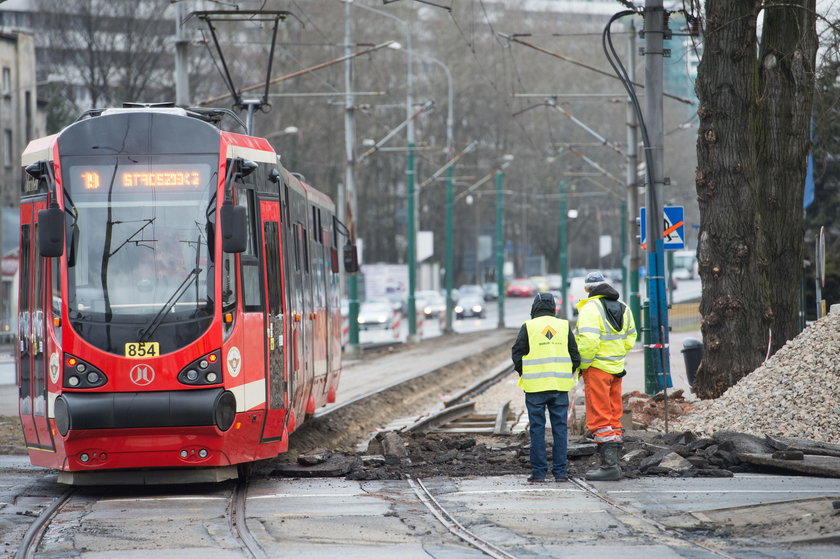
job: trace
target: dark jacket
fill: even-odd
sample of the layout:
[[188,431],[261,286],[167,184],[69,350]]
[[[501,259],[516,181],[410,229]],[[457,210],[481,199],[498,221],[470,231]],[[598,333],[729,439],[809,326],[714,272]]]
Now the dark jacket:
[[616,330],[620,331],[623,327],[623,318],[625,310],[625,304],[619,301],[619,293],[612,287],[606,283],[602,283],[594,288],[589,294],[590,297],[604,295],[599,301],[603,305],[607,319]]
[[[512,348],[512,357],[514,368],[521,377],[522,371],[522,358],[530,352],[530,345],[526,326],[524,323],[521,327],[516,340]],[[555,316],[555,304],[553,295],[544,292],[537,294],[532,305],[531,312],[531,319],[543,316]],[[573,370],[577,369],[580,364],[580,357],[573,330],[570,326],[568,337],[568,346],[569,354],[572,360]]]

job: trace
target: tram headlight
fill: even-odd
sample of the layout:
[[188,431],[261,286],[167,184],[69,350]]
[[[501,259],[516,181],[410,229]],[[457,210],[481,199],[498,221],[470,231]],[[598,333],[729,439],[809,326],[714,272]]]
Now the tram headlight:
[[178,374],[178,380],[183,384],[195,386],[201,386],[221,383],[223,378],[222,371],[221,350],[215,350],[215,351],[205,355],[186,365]]
[[97,368],[89,363],[69,354],[65,354],[63,374],[63,386],[67,388],[87,389],[103,387],[108,381],[107,375]]

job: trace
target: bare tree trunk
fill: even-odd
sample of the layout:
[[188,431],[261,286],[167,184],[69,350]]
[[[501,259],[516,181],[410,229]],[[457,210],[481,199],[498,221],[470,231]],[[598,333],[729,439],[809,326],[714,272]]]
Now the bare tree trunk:
[[764,24],[759,60],[760,97],[758,103],[761,118],[762,142],[759,146],[758,184],[760,209],[766,224],[767,275],[772,309],[772,345],[770,351],[774,352],[799,333],[800,294],[804,252],[804,224],[803,201],[808,152],[810,148],[810,122],[813,103],[817,41],[815,22],[815,0],[798,0],[796,8],[787,0],[774,0],[766,3]]
[[705,49],[695,86],[700,100],[699,117],[697,191],[701,217],[701,227],[698,257],[703,287],[700,309],[705,346],[704,359],[698,372],[696,391],[701,398],[717,397],[760,364],[766,356],[769,332],[773,332],[773,350],[796,334],[799,285],[802,269],[802,197],[808,140],[808,122],[813,92],[813,67],[816,38],[813,20],[813,0],[798,0],[807,9],[771,7],[765,19],[761,57],[757,54],[756,23],[762,3],[756,0],[712,0],[708,2]]
[[762,228],[755,197],[757,180],[755,134],[758,119],[755,101],[757,96],[756,19],[760,4],[758,0],[712,0],[707,3],[706,32],[704,54],[699,67],[696,88],[699,101],[698,168],[696,185],[701,218],[698,259],[703,288],[700,307],[705,350],[703,361],[697,373],[696,393],[703,398],[716,397],[760,364],[770,313],[770,305],[764,275],[766,264],[762,258]]

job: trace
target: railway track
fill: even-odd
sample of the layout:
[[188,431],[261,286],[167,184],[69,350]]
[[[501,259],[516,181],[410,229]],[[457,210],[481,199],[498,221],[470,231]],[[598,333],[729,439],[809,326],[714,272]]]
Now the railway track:
[[454,535],[471,546],[496,559],[515,559],[515,556],[511,555],[488,541],[471,532],[460,523],[454,517],[434,496],[423,483],[422,480],[409,477],[407,480],[412,489],[420,500],[439,522],[443,525]]
[[267,559],[268,555],[248,527],[245,509],[246,505],[248,484],[247,481],[240,480],[235,485],[232,491],[228,509],[228,522],[232,532],[236,538],[241,542],[243,549],[254,559]]
[[50,523],[57,515],[70,498],[75,491],[75,488],[70,488],[58,497],[45,509],[41,513],[32,523],[27,530],[19,546],[15,555],[15,559],[30,559],[34,557],[35,552],[43,537]]
[[698,548],[722,558],[729,559],[737,559],[736,557],[707,542],[703,542],[685,538],[677,531],[667,527],[657,521],[646,516],[640,511],[631,506],[620,502],[580,478],[570,478],[570,482],[584,491],[614,508],[620,513],[619,520],[637,531],[645,534],[653,540],[673,548]]
[[[246,508],[248,485],[247,481],[239,480],[233,484],[227,496],[226,517],[225,521],[234,540],[238,542],[241,552],[252,559],[268,559],[269,556],[249,528],[247,523]],[[31,559],[35,557],[36,553],[51,525],[57,519],[64,509],[69,508],[74,504],[73,497],[79,490],[75,487],[67,490],[52,501],[30,524],[15,553],[15,559]],[[158,496],[160,497],[141,498],[146,508],[149,502],[157,502],[160,508],[164,510],[169,507],[169,503],[172,496]],[[179,499],[189,499],[191,496],[182,495],[173,497]],[[41,550],[50,555],[51,550]],[[85,507],[92,508],[89,502]]]

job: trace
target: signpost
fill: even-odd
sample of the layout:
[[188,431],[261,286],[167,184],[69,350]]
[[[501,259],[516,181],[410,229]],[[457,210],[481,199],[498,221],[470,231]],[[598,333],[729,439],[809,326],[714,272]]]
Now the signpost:
[[[685,248],[685,239],[684,206],[667,206],[663,208],[664,212],[663,221],[663,238],[665,250],[680,250]],[[646,211],[645,207],[640,207],[640,224],[641,228],[640,243],[642,250],[646,247],[647,234],[646,215]]]

